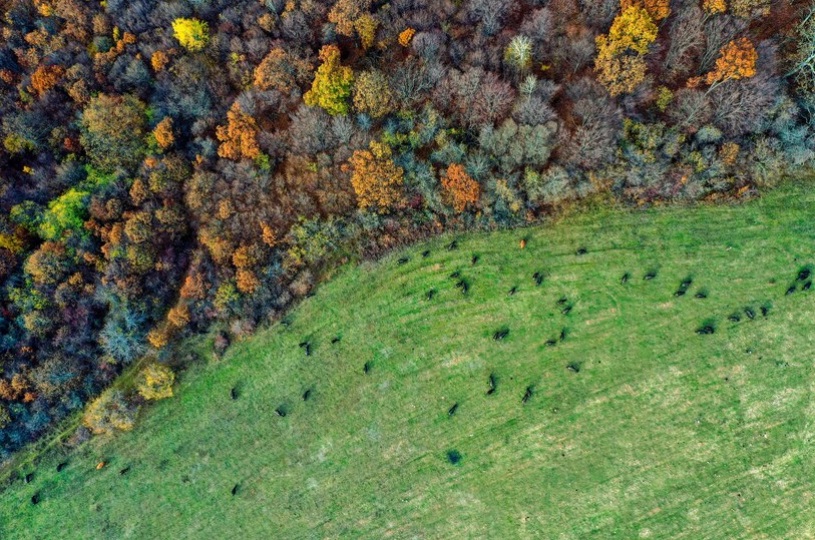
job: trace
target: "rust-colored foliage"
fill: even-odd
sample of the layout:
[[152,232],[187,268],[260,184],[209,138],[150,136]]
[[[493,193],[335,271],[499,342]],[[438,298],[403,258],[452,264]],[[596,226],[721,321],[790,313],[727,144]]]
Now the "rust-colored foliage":
[[56,65],[40,65],[31,76],[31,88],[40,96],[56,86],[65,74],[65,70],[62,66]]
[[410,44],[416,32],[416,30],[411,27],[407,28],[398,35],[398,43],[403,47],[408,47]]
[[631,6],[636,6],[645,9],[654,21],[660,21],[667,18],[671,14],[670,4],[670,0],[621,0],[621,7],[623,11]]
[[311,65],[307,62],[302,60],[278,47],[271,50],[264,58],[254,71],[254,85],[262,90],[276,89],[283,93],[288,94],[295,88],[308,80],[311,72]]
[[735,80],[753,77],[756,72],[756,63],[758,56],[756,51],[749,39],[743,37],[726,44],[720,51],[720,55],[716,62],[715,69],[707,74],[706,80],[707,84],[711,85],[729,80]]
[[236,271],[236,286],[239,291],[245,294],[252,294],[260,285],[260,281],[252,270],[242,268]]
[[452,164],[443,176],[441,182],[444,189],[445,196],[448,201],[458,213],[464,212],[470,206],[476,205],[479,199],[481,191],[479,183],[467,174],[465,168],[460,164]]
[[172,146],[175,140],[173,132],[173,122],[171,117],[165,117],[156,127],[152,132],[159,147],[165,150]]
[[217,126],[216,135],[221,144],[218,149],[218,155],[226,159],[239,160],[243,158],[253,159],[259,157],[260,153],[257,138],[258,128],[257,123],[253,117],[243,112],[239,105],[236,101],[227,113],[227,126]]
[[170,58],[168,54],[162,50],[158,50],[152,54],[150,59],[151,65],[155,72],[159,72],[163,70],[169,62]]
[[180,297],[187,299],[194,299],[199,300],[204,298],[206,294],[206,285],[203,277],[199,272],[191,271],[186,277],[184,282],[180,290]]
[[363,209],[374,208],[383,213],[397,205],[402,199],[403,195],[402,190],[404,171],[392,162],[390,148],[385,144],[372,141],[369,146],[369,150],[356,150],[342,170],[351,171],[351,182],[357,197],[358,206]]

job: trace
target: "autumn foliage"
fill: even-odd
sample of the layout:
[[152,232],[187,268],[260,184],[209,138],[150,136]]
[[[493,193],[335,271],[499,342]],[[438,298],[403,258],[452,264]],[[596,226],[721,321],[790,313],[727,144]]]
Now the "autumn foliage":
[[329,45],[321,48],[319,55],[322,65],[318,68],[311,89],[302,97],[307,106],[319,106],[332,115],[346,114],[349,108],[348,103],[354,80],[352,68],[340,65],[340,49],[335,45]]
[[170,367],[154,362],[149,364],[140,372],[137,384],[139,393],[144,398],[150,400],[157,400],[172,397],[173,393],[172,386],[175,380],[175,375]]
[[174,339],[236,320],[256,323],[279,315],[313,286],[316,273],[356,249],[373,254],[442,230],[450,214],[466,214],[455,223],[497,228],[526,224],[585,196],[640,204],[739,195],[815,163],[815,19],[808,1],[774,0],[330,0],[145,1],[3,0],[0,34],[0,358],[0,398],[13,402],[0,404],[0,461],[103,392],[117,375],[148,355],[170,356]]
[[238,102],[235,102],[227,114],[227,125],[217,127],[216,132],[217,138],[221,143],[218,149],[218,155],[227,159],[238,160],[244,158],[253,159],[261,155],[257,140],[258,127],[254,118],[243,112]]
[[670,0],[621,0],[621,7],[624,12],[628,7],[635,6],[645,9],[650,16],[655,21],[660,21],[667,18],[671,14],[670,4]]
[[178,18],[172,24],[174,35],[181,45],[191,51],[200,51],[209,43],[209,28],[206,22],[196,19]]
[[173,122],[171,117],[166,117],[159,122],[153,131],[153,135],[159,147],[165,150],[172,146],[175,140],[173,132]]
[[753,77],[756,73],[756,63],[758,56],[756,51],[749,39],[743,37],[726,44],[720,51],[720,55],[716,62],[715,69],[707,74],[706,79],[707,84],[711,85],[729,80],[736,80]]
[[254,71],[254,85],[262,90],[276,89],[284,93],[290,92],[309,76],[310,67],[309,63],[300,59],[280,48],[274,48],[266,55]]
[[658,30],[647,10],[637,5],[630,5],[616,17],[607,35],[601,35],[596,38],[598,52],[595,62],[598,80],[606,87],[612,96],[631,92],[644,81],[646,73],[646,65],[644,57],[650,46],[656,40]]
[[460,213],[465,211],[467,207],[476,205],[479,199],[481,190],[479,183],[467,174],[465,168],[460,164],[451,164],[448,168],[446,172],[442,177],[441,182],[444,189],[445,196],[456,212]]
[[31,76],[31,87],[37,94],[41,95],[57,85],[65,73],[65,69],[61,66],[57,65],[40,65]]
[[407,28],[398,34],[398,43],[403,47],[408,47],[410,44],[416,32],[416,30],[412,28]]
[[387,145],[372,140],[369,146],[369,150],[356,150],[343,169],[351,174],[351,183],[356,194],[358,206],[362,209],[371,208],[383,213],[394,207],[401,201],[403,196],[402,190],[404,170],[393,163],[391,151]]

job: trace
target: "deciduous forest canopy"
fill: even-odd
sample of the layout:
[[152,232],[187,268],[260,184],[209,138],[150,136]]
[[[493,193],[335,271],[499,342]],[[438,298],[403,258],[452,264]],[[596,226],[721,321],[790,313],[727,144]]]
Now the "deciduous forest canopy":
[[[0,420],[0,460],[97,396],[123,369],[148,355],[160,357],[170,342],[223,321],[244,333],[309,291],[320,267],[348,253],[372,254],[448,228],[503,227],[533,222],[566,203],[598,194],[634,205],[677,200],[725,200],[774,184],[785,174],[811,164],[815,142],[810,118],[815,110],[815,5],[791,0],[336,0],[170,0],[0,0]],[[98,413],[91,430],[128,429],[133,400],[166,395],[173,373],[151,365],[142,398],[110,393],[92,409]]]

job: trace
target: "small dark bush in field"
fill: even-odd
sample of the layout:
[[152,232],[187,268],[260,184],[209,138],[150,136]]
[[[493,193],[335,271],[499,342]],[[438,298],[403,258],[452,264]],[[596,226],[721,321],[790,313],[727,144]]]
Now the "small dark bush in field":
[[497,387],[497,378],[495,374],[491,373],[488,380],[489,384],[488,388],[487,395],[490,395],[494,393]]
[[715,324],[712,320],[708,320],[703,322],[701,326],[697,328],[696,333],[700,335],[709,335],[715,333]]
[[460,452],[454,449],[447,451],[446,455],[448,460],[451,464],[455,465],[459,464],[462,459],[462,456]]

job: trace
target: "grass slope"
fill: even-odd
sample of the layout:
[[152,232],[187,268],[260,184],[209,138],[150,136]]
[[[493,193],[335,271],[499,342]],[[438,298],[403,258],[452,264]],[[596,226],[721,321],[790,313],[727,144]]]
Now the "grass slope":
[[[454,252],[444,247],[452,238],[440,239],[371,264],[346,269],[293,312],[291,327],[277,325],[234,347],[220,363],[200,364],[188,371],[174,397],[151,408],[135,431],[108,441],[94,441],[74,453],[62,473],[54,470],[62,456],[47,457],[30,484],[18,481],[0,495],[0,538],[21,538],[581,538],[814,538],[815,436],[813,390],[815,291],[784,295],[802,265],[815,261],[814,190],[790,187],[743,206],[595,213],[570,217],[555,226],[461,237]],[[448,276],[459,269],[472,287],[464,296]],[[716,333],[702,336],[694,332],[706,318],[716,319]],[[674,297],[681,280],[693,276],[688,295]],[[556,301],[564,295],[573,309],[565,316]],[[503,341],[493,341],[493,333],[504,326],[511,331]],[[487,396],[489,374],[497,377],[497,391]],[[313,343],[310,357],[297,345],[306,339]],[[452,466],[446,453],[458,451],[462,461]],[[100,457],[111,462],[103,471],[93,470]],[[726,320],[733,311],[742,311],[739,324]],[[547,347],[565,327],[567,339]],[[544,272],[543,284],[536,286],[531,275]],[[743,314],[748,305],[758,314],[752,321]],[[519,237],[530,238],[526,250],[518,249]],[[238,385],[241,397],[230,400],[230,389]],[[646,282],[642,275],[657,269],[657,278]],[[628,285],[619,283],[625,271],[633,275]],[[530,385],[534,391],[525,405],[521,400]],[[693,298],[700,288],[708,291],[707,299]],[[766,318],[758,311],[761,305],[772,305]],[[439,292],[431,301],[424,297],[430,288]],[[36,507],[29,502],[35,492],[42,498]]]

